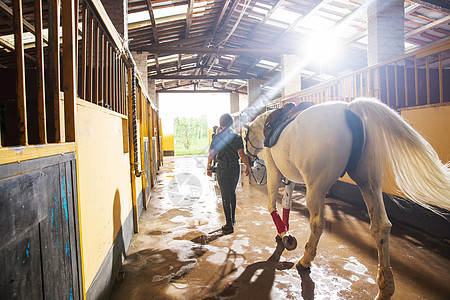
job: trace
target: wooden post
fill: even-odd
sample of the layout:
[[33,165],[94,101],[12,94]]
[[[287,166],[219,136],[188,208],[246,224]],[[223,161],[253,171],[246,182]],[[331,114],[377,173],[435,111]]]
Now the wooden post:
[[404,73],[405,89],[405,106],[408,107],[409,107],[408,96],[408,92],[407,75],[407,61],[405,58],[404,63]]
[[20,145],[28,145],[27,122],[26,100],[25,81],[25,63],[24,58],[23,35],[23,27],[22,4],[22,0],[14,0],[13,3],[13,13],[14,29],[15,51],[15,55],[17,70],[16,84],[17,102],[18,124],[18,141]]
[[86,95],[87,97],[86,89],[87,79],[86,81],[88,62],[87,63],[88,39],[89,21],[88,17],[89,11],[88,11],[86,3],[83,5],[82,24],[82,39],[81,68],[81,72],[80,93],[80,97],[85,100],[87,100]]
[[415,105],[418,105],[419,99],[419,95],[418,78],[418,74],[417,63],[417,59],[418,58],[414,57],[414,61],[415,77],[415,98],[416,102]]
[[60,0],[50,0],[49,5],[49,71],[48,75],[50,88],[50,92],[53,98],[55,141],[57,143],[64,142],[65,138],[64,137],[62,118],[61,114],[60,91],[60,42],[59,38],[60,16]]
[[395,97],[396,109],[399,105],[398,92],[398,86],[397,69],[397,62],[394,62],[394,68],[395,90]]
[[76,136],[75,124],[76,122],[76,110],[77,68],[76,61],[77,63],[76,50],[77,45],[76,32],[77,28],[78,10],[75,10],[74,0],[62,0],[62,7],[63,49],[63,88],[64,94],[65,130],[66,142],[75,142]]
[[43,36],[42,32],[43,28],[42,21],[42,0],[35,0],[35,16],[36,24],[35,28],[36,32],[36,48],[37,66],[37,70],[38,100],[38,119],[39,141],[42,145],[47,143],[46,116],[45,93],[44,59],[43,48]]

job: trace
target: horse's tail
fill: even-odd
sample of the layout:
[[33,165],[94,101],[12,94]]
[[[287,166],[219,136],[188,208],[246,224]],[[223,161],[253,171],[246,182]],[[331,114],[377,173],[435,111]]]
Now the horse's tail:
[[395,112],[385,105],[375,99],[363,99],[354,100],[348,105],[348,109],[357,115],[362,121],[365,135],[364,154],[368,160],[368,168],[385,175],[384,187],[398,189],[408,198],[420,205],[442,215],[433,205],[450,211],[450,166],[441,162],[437,154],[430,144]]

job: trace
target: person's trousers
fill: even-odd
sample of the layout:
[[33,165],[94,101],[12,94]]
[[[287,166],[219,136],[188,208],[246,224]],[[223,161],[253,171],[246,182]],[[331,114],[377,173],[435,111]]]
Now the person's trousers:
[[222,197],[222,202],[225,216],[226,220],[226,227],[232,227],[235,222],[236,196],[236,187],[239,179],[240,167],[238,162],[234,163],[222,164],[219,161],[217,177]]

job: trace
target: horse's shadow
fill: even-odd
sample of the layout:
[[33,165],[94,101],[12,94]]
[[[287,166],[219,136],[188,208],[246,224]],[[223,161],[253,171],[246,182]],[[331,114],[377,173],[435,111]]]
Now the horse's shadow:
[[212,242],[225,235],[230,234],[224,232],[220,229],[218,229],[209,233],[200,235],[190,240],[192,242],[202,245],[206,245]]
[[[277,241],[277,246],[273,254],[265,261],[261,261],[248,265],[241,275],[232,282],[218,294],[214,294],[221,281],[222,281],[227,274],[225,274],[219,278],[211,286],[208,293],[213,295],[203,299],[220,299],[224,298],[241,299],[271,299],[271,291],[275,278],[275,274],[276,270],[284,270],[291,269],[295,264],[291,262],[280,262],[280,258],[285,248],[284,247],[281,241]],[[299,274],[302,282],[302,295],[304,299],[314,299],[314,283],[310,277],[310,269],[297,268]]]

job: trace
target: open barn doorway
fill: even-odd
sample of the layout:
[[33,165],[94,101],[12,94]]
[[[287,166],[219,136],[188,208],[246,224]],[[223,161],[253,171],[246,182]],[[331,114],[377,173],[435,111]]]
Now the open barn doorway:
[[180,155],[207,155],[213,131],[213,127],[218,125],[219,119],[222,114],[230,112],[230,95],[227,93],[206,93],[202,94],[188,93],[159,93],[160,113],[163,129],[163,147],[165,156]]

